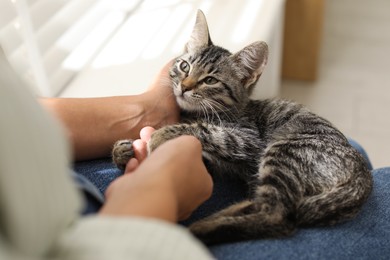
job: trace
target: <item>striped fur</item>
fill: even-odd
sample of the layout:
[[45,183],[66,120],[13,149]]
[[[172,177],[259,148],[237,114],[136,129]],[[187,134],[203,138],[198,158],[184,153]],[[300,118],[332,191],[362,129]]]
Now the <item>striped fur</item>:
[[[212,44],[204,15],[199,13],[194,31],[183,55],[179,57],[170,72],[177,101],[182,110],[182,122],[159,129],[153,135],[149,145],[150,152],[166,141],[182,135],[194,135],[202,142],[204,158],[211,174],[225,174],[245,180],[250,186],[250,197],[191,225],[190,230],[205,243],[210,244],[232,241],[263,238],[280,237],[292,234],[297,227],[329,225],[353,218],[366,200],[372,188],[372,178],[363,158],[348,142],[342,133],[326,120],[312,113],[306,108],[293,102],[282,100],[251,100],[249,96],[266,63],[268,51],[265,43],[259,42],[252,44],[235,54]],[[120,167],[128,161],[130,142],[126,141],[114,146],[114,159]],[[126,154],[124,159],[117,154]]]

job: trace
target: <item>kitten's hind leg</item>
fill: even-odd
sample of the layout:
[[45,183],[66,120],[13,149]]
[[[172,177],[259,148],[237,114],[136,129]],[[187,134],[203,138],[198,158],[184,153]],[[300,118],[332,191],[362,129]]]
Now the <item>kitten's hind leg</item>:
[[205,243],[209,245],[218,243],[229,242],[253,239],[267,238],[287,236],[293,233],[295,229],[295,221],[287,217],[285,207],[279,202],[275,202],[271,204],[253,200],[246,200],[239,203],[235,204],[204,219],[194,223],[189,227],[192,233]]
[[112,152],[112,157],[113,161],[119,169],[120,169],[124,170],[129,160],[134,157],[134,153],[133,146],[132,147],[133,140],[127,139],[125,140],[121,140],[116,142],[114,145]]

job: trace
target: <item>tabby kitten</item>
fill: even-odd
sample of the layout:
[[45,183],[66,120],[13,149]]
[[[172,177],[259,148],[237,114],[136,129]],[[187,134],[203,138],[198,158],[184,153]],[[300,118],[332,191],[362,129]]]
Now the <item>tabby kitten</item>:
[[[170,72],[174,93],[182,112],[182,123],[164,127],[156,131],[147,145],[150,152],[166,141],[182,135],[193,135],[202,142],[204,160],[211,174],[228,174],[241,178],[250,185],[251,195],[248,199],[228,207],[191,225],[190,230],[199,238],[208,244],[251,239],[279,237],[289,235],[298,227],[334,224],[354,217],[368,197],[372,188],[372,177],[363,158],[348,142],[342,133],[326,120],[312,113],[303,106],[285,100],[251,100],[249,97],[267,62],[268,48],[264,42],[255,42],[234,54],[223,48],[213,45],[210,39],[207,24],[203,13],[199,10],[193,32],[182,56],[178,57]],[[131,140],[116,142],[113,152],[113,159],[121,169],[132,155]]]

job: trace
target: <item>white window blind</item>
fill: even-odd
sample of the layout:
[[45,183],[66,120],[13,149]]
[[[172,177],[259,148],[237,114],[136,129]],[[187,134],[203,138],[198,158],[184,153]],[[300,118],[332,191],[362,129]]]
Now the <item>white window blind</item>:
[[[143,1],[135,0],[14,0],[0,0],[0,43],[10,62],[18,73],[32,86],[34,92],[41,96],[56,96],[80,69],[87,64],[132,11]],[[78,67],[67,67],[66,63],[74,57],[76,52],[82,59]]]

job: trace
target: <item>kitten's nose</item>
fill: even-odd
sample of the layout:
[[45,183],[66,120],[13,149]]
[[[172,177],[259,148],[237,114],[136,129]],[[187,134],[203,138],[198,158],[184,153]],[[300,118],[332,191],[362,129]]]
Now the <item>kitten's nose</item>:
[[183,93],[190,90],[194,89],[197,83],[197,82],[194,78],[190,77],[188,77],[184,79],[181,84],[181,88]]

